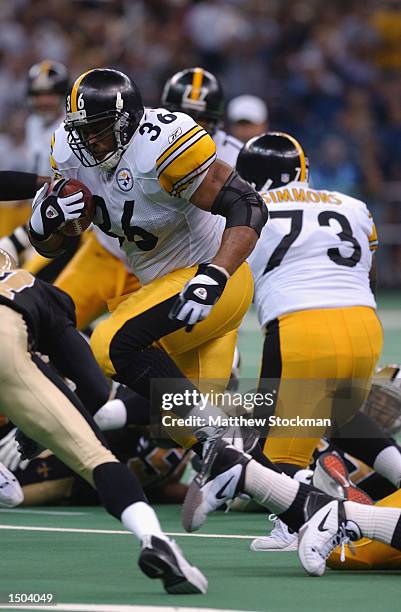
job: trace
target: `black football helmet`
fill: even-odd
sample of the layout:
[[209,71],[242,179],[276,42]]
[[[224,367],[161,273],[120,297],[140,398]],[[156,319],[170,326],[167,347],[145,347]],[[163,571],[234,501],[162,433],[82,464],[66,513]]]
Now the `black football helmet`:
[[223,91],[220,83],[216,76],[209,72],[199,67],[195,67],[178,72],[169,78],[164,87],[161,101],[163,106],[169,110],[173,111],[180,111],[188,114],[198,122],[202,122],[209,133],[214,133],[223,117],[224,107]]
[[273,189],[285,185],[293,181],[308,181],[308,159],[298,141],[287,133],[269,132],[250,139],[243,147],[240,152],[236,164],[236,168],[241,177],[253,185],[259,192],[262,188]]
[[[107,171],[114,169],[131,140],[139,124],[144,112],[140,91],[132,79],[123,73],[112,69],[94,69],[86,72],[76,79],[66,99],[66,118],[64,123],[65,129],[68,133],[68,143],[73,152],[84,166],[89,167],[98,166]],[[111,137],[111,144],[106,153],[96,157],[96,148]]]
[[34,113],[42,117],[46,124],[52,123],[62,115],[63,111],[63,101],[68,90],[69,86],[69,74],[67,68],[61,63],[50,60],[45,60],[32,66],[28,73],[27,92],[29,105]]
[[70,80],[68,70],[62,63],[50,60],[45,60],[36,64],[29,69],[28,76],[28,85],[27,90],[28,96],[36,96],[42,94],[56,94],[63,97],[67,94]]

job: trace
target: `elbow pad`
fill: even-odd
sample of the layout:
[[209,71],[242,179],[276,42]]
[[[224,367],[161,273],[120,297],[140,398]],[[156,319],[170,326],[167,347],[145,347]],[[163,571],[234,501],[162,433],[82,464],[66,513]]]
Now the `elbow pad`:
[[220,215],[226,217],[226,228],[241,226],[247,226],[253,228],[259,236],[268,218],[268,210],[264,201],[260,195],[244,180],[239,175],[236,171],[233,171],[219,192],[212,206],[211,211],[212,214]]

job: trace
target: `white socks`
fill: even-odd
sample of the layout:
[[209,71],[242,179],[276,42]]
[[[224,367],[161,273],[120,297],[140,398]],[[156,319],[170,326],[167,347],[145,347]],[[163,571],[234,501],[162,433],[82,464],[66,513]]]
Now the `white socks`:
[[245,478],[245,492],[254,498],[260,504],[267,507],[275,514],[280,514],[287,510],[292,504],[296,496],[299,489],[299,483],[283,473],[278,473],[258,463],[254,460],[251,460],[246,467]]
[[137,536],[142,541],[146,535],[153,535],[165,540],[169,539],[163,532],[156,514],[152,508],[145,502],[140,501],[132,504],[123,511],[121,517],[121,521],[126,528]]
[[306,469],[300,469],[294,474],[293,478],[297,481],[308,485],[312,485],[313,471],[314,470]]
[[353,502],[345,501],[344,506],[347,519],[355,522],[359,527],[363,536],[372,539],[378,540],[386,544],[391,544],[395,529],[401,515],[401,509],[377,506],[364,505]]
[[377,456],[374,462],[373,467],[376,472],[390,481],[395,487],[399,488],[401,479],[401,454],[396,446],[389,446],[382,450]]
[[106,431],[110,430],[119,429],[125,426],[127,421],[127,412],[124,403],[120,399],[115,399],[107,402],[98,410],[94,416],[94,420],[102,431]]

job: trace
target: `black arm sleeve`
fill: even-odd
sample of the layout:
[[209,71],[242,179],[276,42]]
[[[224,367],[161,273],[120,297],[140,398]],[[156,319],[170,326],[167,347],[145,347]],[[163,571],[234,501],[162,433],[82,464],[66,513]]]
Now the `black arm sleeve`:
[[244,180],[240,177],[236,171],[233,171],[219,192],[211,208],[211,213],[220,215],[226,217],[226,228],[241,226],[247,226],[253,228],[259,236],[268,218],[268,211],[266,205],[260,195]]
[[109,386],[107,380],[95,359],[88,343],[76,329],[72,324],[67,327],[49,343],[48,350],[50,360],[61,374],[73,381],[76,385],[76,393],[88,412],[93,415],[104,403],[108,401],[109,393]]
[[75,324],[75,306],[70,296],[63,291],[47,283],[36,280],[36,284],[42,289],[43,303],[47,305],[42,310],[41,326],[38,343],[38,350],[44,354],[48,355],[51,362],[62,376],[66,377],[73,381],[77,387],[76,393],[88,412],[93,414],[108,400],[109,392],[109,386],[107,380],[96,361],[88,343],[76,329]]
[[0,171],[0,201],[15,200],[21,200],[33,198],[37,190],[37,174],[14,171]]

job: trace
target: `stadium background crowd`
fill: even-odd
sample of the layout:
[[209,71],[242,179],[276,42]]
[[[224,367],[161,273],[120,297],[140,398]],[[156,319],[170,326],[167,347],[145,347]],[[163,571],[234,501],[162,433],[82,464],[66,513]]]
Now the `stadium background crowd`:
[[27,70],[35,62],[47,58],[65,62],[74,78],[89,67],[108,66],[126,71],[137,81],[148,105],[158,105],[163,84],[171,74],[188,66],[200,65],[220,76],[227,100],[242,93],[259,96],[268,103],[270,128],[291,132],[302,142],[310,158],[313,185],[344,191],[366,200],[376,219],[382,247],[379,251],[379,279],[381,286],[398,287],[401,283],[401,16],[398,0],[337,0],[333,4],[321,0],[231,0],[46,0],[11,0],[0,4],[0,169],[28,170],[24,144],[24,123],[29,110],[26,95]]

